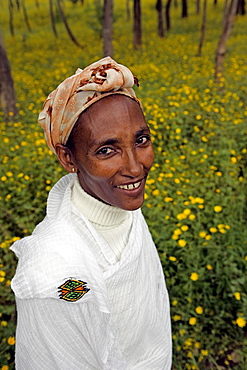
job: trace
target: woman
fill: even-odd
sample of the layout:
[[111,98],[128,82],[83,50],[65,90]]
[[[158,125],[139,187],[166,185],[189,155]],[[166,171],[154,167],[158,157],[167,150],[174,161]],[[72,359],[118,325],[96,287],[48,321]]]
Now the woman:
[[140,209],[143,203],[145,182],[153,161],[153,153],[149,130],[146,124],[141,107],[132,88],[137,81],[128,68],[107,57],[91,65],[65,80],[49,95],[39,116],[39,121],[44,130],[48,146],[57,156],[62,166],[70,173],[59,180],[49,194],[46,217],[35,229],[32,235],[15,243],[12,247],[19,259],[17,271],[11,284],[16,296],[18,317],[16,339],[16,370],[56,370],[100,369],[123,370],[169,370],[171,366],[171,336],[168,297],[163,274],[156,250]]

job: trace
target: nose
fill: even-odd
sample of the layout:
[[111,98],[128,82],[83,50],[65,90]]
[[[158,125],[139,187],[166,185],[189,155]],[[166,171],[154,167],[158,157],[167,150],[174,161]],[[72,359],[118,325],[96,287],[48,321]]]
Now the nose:
[[136,151],[134,147],[133,150],[129,150],[124,152],[122,156],[122,162],[121,169],[120,171],[123,176],[125,176],[133,178],[138,177],[142,174],[143,170],[143,164],[142,164],[140,155],[138,155],[137,150]]

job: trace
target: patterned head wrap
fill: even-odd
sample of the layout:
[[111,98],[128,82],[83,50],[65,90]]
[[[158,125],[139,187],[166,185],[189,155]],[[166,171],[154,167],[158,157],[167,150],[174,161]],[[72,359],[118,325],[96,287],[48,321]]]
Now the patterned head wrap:
[[44,104],[43,108],[39,115],[39,122],[43,128],[48,147],[55,153],[55,147],[57,143],[65,144],[77,120],[82,112],[91,105],[100,99],[113,94],[122,94],[130,97],[140,103],[136,98],[134,90],[132,88],[135,84],[138,85],[138,81],[127,67],[117,63],[108,56],[92,64],[84,69],[78,69],[75,74],[63,81],[54,91],[50,93]]

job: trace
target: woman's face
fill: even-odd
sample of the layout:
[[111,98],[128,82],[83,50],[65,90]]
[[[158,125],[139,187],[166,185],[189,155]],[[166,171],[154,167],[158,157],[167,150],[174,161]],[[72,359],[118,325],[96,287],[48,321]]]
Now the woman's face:
[[150,136],[150,132],[147,126],[142,112],[137,102],[127,97],[119,95],[114,95],[105,98],[95,103],[82,114],[77,132],[74,154],[72,156],[72,160],[77,169],[79,181],[82,187],[87,193],[100,200],[108,204],[127,210],[135,210],[142,206],[144,198],[144,188],[147,176],[153,162],[154,156]]

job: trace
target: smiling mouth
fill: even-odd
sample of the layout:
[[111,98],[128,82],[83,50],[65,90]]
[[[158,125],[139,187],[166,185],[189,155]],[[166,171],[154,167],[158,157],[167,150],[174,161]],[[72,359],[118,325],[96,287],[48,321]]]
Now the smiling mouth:
[[121,185],[117,186],[117,188],[127,190],[131,190],[136,189],[140,186],[141,182],[141,181],[138,182],[126,185]]

